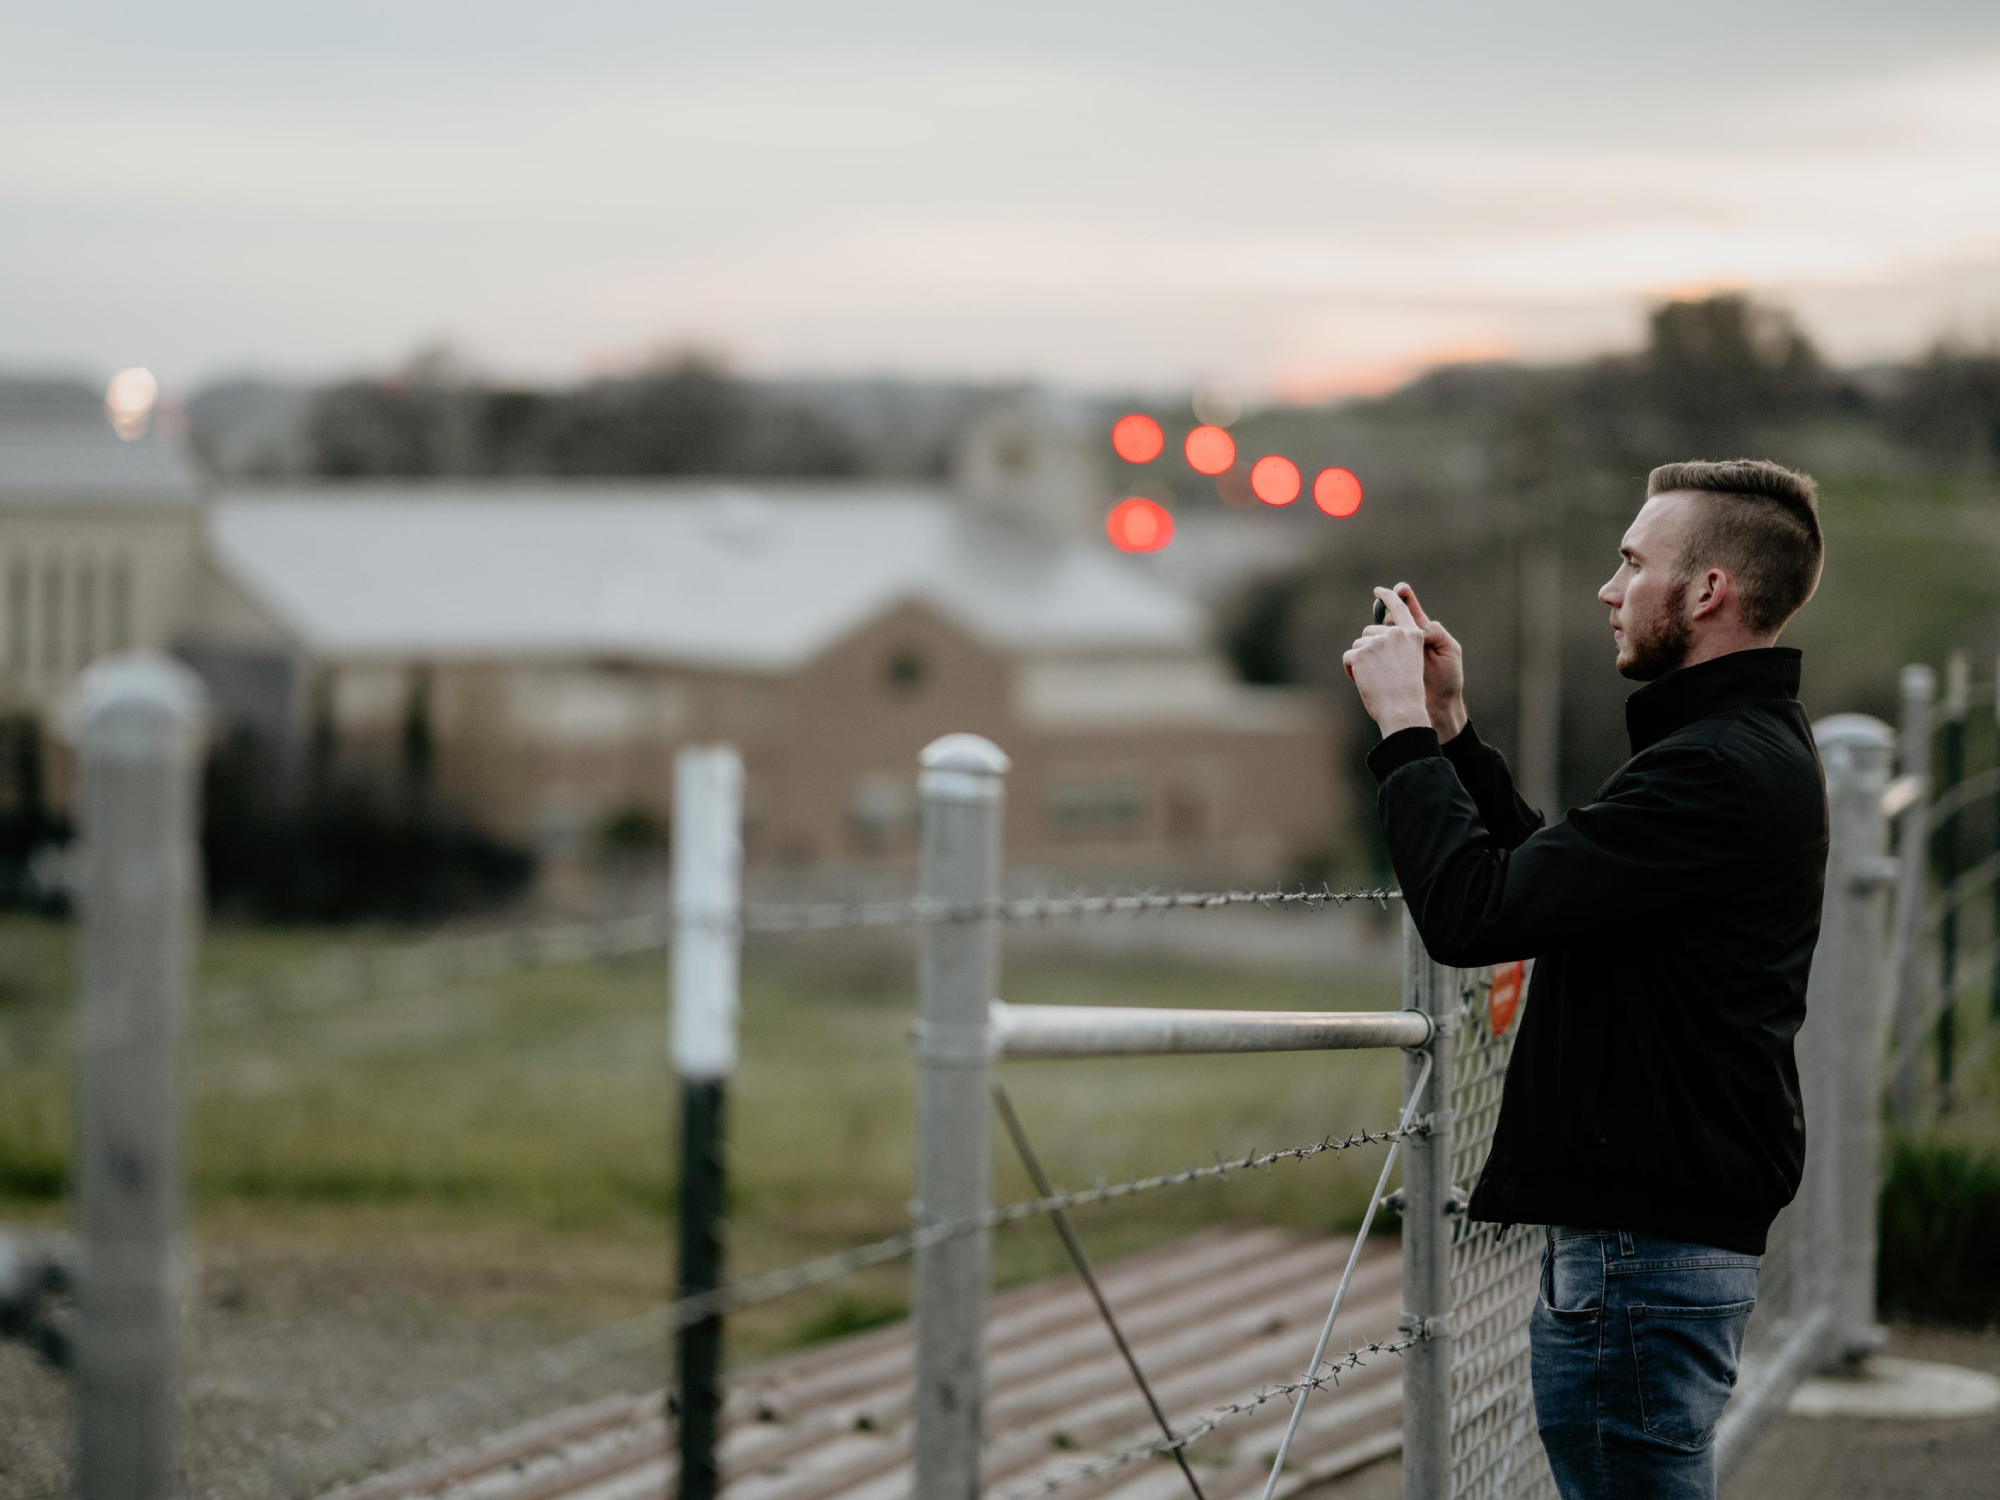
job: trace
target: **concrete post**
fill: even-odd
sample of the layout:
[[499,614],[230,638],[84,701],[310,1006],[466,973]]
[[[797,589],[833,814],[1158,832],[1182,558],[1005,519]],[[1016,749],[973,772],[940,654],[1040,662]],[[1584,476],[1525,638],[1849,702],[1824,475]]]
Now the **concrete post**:
[[[1418,1107],[1431,1116],[1431,1132],[1404,1141],[1402,1330],[1429,1329],[1429,1337],[1403,1354],[1404,1449],[1403,1500],[1447,1500],[1451,1493],[1452,1430],[1450,1393],[1453,1351],[1451,1265],[1452,1223],[1447,1211],[1452,1189],[1452,1076],[1454,1031],[1457,1015],[1452,972],[1430,958],[1407,911],[1404,918],[1403,1005],[1434,1017],[1437,1029],[1429,1051],[1434,1060],[1425,1103]],[[1404,1051],[1404,1103],[1425,1060],[1423,1051]]]
[[[1936,1028],[1937,1050],[1938,1108],[1941,1114],[1952,1108],[1956,1018],[1958,909],[1954,904],[1941,913],[1938,935],[1940,1011]],[[1941,769],[1934,795],[1941,798],[1953,794],[1963,780],[1970,682],[1968,657],[1961,649],[1948,654],[1941,731]],[[1963,811],[1949,815],[1934,832],[1939,889],[1950,893],[1961,872]]]
[[80,748],[80,995],[75,1159],[76,1211],[83,1252],[77,1286],[76,1394],[79,1493],[86,1500],[163,1500],[176,1490],[175,1385],[183,1272],[181,1237],[183,1174],[179,1056],[198,929],[199,877],[197,790],[204,717],[200,684],[188,670],[162,657],[134,654],[105,659],[84,674],[70,707],[70,729]]
[[[1882,958],[1883,892],[1893,872],[1885,863],[1888,829],[1883,803],[1895,737],[1887,725],[1867,716],[1846,713],[1821,721],[1814,730],[1827,775],[1831,837],[1821,935],[1810,978],[1806,1050],[1809,1165],[1825,1211],[1799,1229],[1830,1246],[1836,1357],[1857,1358],[1879,1348],[1884,1335],[1875,1317],[1876,1238],[1881,1146],[1881,1063],[1886,1032]],[[1906,846],[1906,864],[1922,862],[1915,846]]]
[[1918,1032],[1923,1003],[1921,934],[1922,911],[1928,884],[1929,816],[1932,793],[1930,741],[1936,676],[1928,665],[1906,665],[1901,674],[1901,727],[1898,752],[1900,775],[1914,779],[1918,790],[1899,821],[1898,855],[1902,862],[1893,933],[1893,1032],[1895,1052],[1894,1112],[1898,1123],[1907,1127],[1915,1118],[1919,1097],[1922,1039]]
[[[986,1210],[991,1195],[989,1005],[997,997],[1001,931],[997,916],[930,921],[920,929],[916,1194],[913,1212],[919,1224],[956,1219]],[[923,1500],[974,1500],[980,1494],[985,1310],[989,1276],[990,1234],[963,1235],[918,1249],[914,1263],[913,1315],[916,1334],[914,1490]],[[954,733],[932,743],[921,753],[922,843],[922,900],[950,908],[992,901],[1000,895],[1006,754],[982,737]]]
[[[682,750],[676,762],[673,838],[672,1048],[682,1094],[679,1206],[679,1295],[702,1296],[720,1286],[726,1233],[725,1158],[727,1083],[736,1063],[740,960],[743,766],[732,746],[704,746]],[[712,1500],[721,1486],[716,1457],[721,1404],[722,1317],[718,1314],[689,1324],[676,1337],[676,1385],[679,1392],[680,1500]]]

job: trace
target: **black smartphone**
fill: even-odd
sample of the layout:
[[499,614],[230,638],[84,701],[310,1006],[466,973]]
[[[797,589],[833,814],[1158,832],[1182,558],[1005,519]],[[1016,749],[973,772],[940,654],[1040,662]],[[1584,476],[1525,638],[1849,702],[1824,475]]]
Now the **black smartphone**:
[[1379,598],[1375,598],[1373,609],[1373,623],[1378,625],[1386,623],[1387,617],[1387,611],[1385,602]]

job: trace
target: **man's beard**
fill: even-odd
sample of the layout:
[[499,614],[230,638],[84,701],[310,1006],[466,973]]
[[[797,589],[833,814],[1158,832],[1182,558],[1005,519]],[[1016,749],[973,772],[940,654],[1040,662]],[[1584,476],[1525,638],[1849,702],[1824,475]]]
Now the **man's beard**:
[[1692,643],[1692,625],[1685,610],[1687,586],[1684,582],[1644,630],[1629,625],[1626,645],[1631,657],[1617,666],[1620,674],[1635,681],[1650,682],[1675,671],[1684,663]]

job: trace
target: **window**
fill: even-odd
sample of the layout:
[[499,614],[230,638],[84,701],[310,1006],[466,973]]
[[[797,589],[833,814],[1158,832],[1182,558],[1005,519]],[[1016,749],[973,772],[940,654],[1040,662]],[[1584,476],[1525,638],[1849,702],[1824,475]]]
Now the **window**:
[[98,645],[97,624],[98,592],[97,588],[98,578],[94,560],[86,558],[80,563],[76,580],[75,601],[75,663],[79,670],[87,666],[97,653]]
[[52,556],[43,567],[43,669],[53,676],[61,671],[63,659],[63,583],[60,560]]
[[30,593],[31,577],[29,565],[25,557],[16,556],[13,560],[8,572],[6,587],[6,613],[8,632],[7,658],[10,675],[18,682],[25,679],[31,664],[30,643],[31,605]]
[[858,776],[848,797],[847,818],[850,847],[858,854],[887,854],[913,845],[918,827],[918,807],[914,780],[908,773],[877,771]]
[[922,690],[928,678],[930,669],[926,657],[914,648],[904,647],[893,652],[888,661],[886,675],[891,691],[901,696],[910,696]]
[[112,564],[109,581],[109,647],[116,652],[130,649],[133,643],[132,599],[132,581],[130,564],[128,558],[118,557]]
[[1058,771],[1051,779],[1045,809],[1049,830],[1054,837],[1079,841],[1136,838],[1144,832],[1149,802],[1143,773],[1132,769],[1077,769]]

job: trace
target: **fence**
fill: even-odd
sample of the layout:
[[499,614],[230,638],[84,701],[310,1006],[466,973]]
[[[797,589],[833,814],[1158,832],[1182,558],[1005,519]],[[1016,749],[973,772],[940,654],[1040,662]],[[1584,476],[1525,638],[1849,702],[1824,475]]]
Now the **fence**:
[[[730,1311],[904,1257],[912,1258],[915,1360],[909,1492],[934,1500],[1085,1490],[1132,1462],[1171,1455],[1191,1493],[1208,1500],[1187,1453],[1212,1433],[1290,1409],[1261,1497],[1285,1493],[1287,1449],[1311,1398],[1328,1399],[1341,1374],[1392,1354],[1402,1358],[1404,1494],[1424,1499],[1550,1495],[1528,1384],[1526,1316],[1539,1271],[1539,1231],[1470,1223],[1463,1204],[1492,1138],[1524,974],[1519,966],[1460,972],[1432,962],[1406,919],[1401,1008],[1347,1013],[1011,1005],[1001,999],[1002,930],[1010,923],[1263,903],[1330,907],[1397,899],[1394,891],[1140,892],[1018,899],[1003,895],[1001,829],[1007,757],[985,740],[948,735],[922,756],[923,872],[915,901],[746,907],[740,881],[741,767],[730,750],[685,751],[677,776],[672,1043],[683,1087],[680,1294],[660,1315],[606,1332],[612,1344],[675,1334],[680,1495],[703,1500],[720,1489],[721,1323]],[[989,1239],[998,1226],[1050,1216],[1094,1295],[1098,1285],[1065,1216],[1071,1210],[1291,1160],[1383,1147],[1379,1177],[1314,1347],[1300,1350],[1299,1377],[1177,1420],[1156,1397],[1106,1298],[1096,1300],[1158,1433],[1090,1457],[996,1473],[982,1446]],[[86,1496],[168,1494],[179,1174],[170,1081],[190,942],[194,699],[167,668],[127,662],[93,670],[83,694],[86,994],[80,1095],[87,1116],[77,1168],[84,1245],[77,1375]],[[743,933],[911,925],[918,936],[918,1152],[911,1228],[890,1238],[735,1282],[724,1280],[724,1139]],[[1776,1227],[1738,1386],[1717,1438],[1724,1469],[1739,1461],[1803,1374],[1874,1347],[1873,1264],[1883,892],[1899,875],[1885,854],[1888,806],[1902,810],[1905,850],[1929,801],[1889,782],[1890,730],[1876,721],[1844,714],[1817,726],[1834,822],[1822,936],[1799,1050],[1813,1144],[1804,1184]],[[1383,1128],[1065,1193],[1048,1184],[996,1073],[1008,1059],[1349,1049],[1396,1048],[1403,1054],[1402,1108]],[[1401,1206],[1403,1316],[1328,1358],[1362,1245],[1383,1203]],[[991,1172],[995,1104],[1039,1196],[995,1205]],[[1400,1194],[1387,1193],[1399,1153],[1405,1163]]]
[[[1976,1072],[1984,1058],[1960,1055],[1961,945],[1976,897],[1989,897],[1987,1005],[1990,1017],[2000,1021],[2000,748],[1994,766],[1967,775],[1968,743],[1976,709],[1987,709],[2000,726],[2000,683],[1973,683],[1965,654],[1954,650],[1947,660],[1941,701],[1936,673],[1927,665],[1906,666],[1901,679],[1900,777],[1890,801],[1899,824],[1900,879],[1894,919],[1892,1101],[1897,1126],[1910,1129],[1928,1106],[1943,1114],[1953,1108],[1955,1080],[1962,1073]],[[1970,863],[1966,847],[1981,820],[1991,848],[1984,858]],[[1928,1089],[1922,1072],[1927,1049],[1935,1065]],[[1984,1027],[1987,1046],[2000,1028]]]

